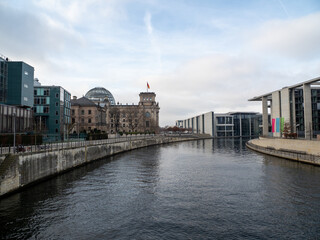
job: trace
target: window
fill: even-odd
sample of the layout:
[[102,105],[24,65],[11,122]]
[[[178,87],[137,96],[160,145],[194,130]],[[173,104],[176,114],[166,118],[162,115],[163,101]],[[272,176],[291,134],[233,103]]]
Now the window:
[[72,118],[72,123],[75,123],[75,118]]
[[81,118],[81,123],[84,123],[84,118]]
[[25,86],[23,87],[28,88],[28,85],[26,84],[23,85]]
[[58,133],[58,129],[56,127],[55,132]]
[[28,98],[26,97],[24,97],[24,101],[28,101]]
[[60,104],[57,102],[56,101],[55,106],[58,106]]
[[123,127],[125,127],[125,124],[123,124]]
[[55,123],[58,124],[58,120],[55,120]]
[[72,115],[76,114],[75,113],[75,110],[73,108],[72,110]]
[[123,119],[123,122],[125,122],[125,119]]
[[81,110],[81,115],[84,115],[85,111],[83,110]]
[[88,114],[90,115],[91,114],[91,110],[88,110]]
[[146,112],[145,115],[148,119],[149,118],[151,117],[151,114],[148,112]]
[[59,93],[56,93],[55,97],[58,98],[59,98]]
[[218,124],[224,124],[225,122],[225,117],[217,117],[217,120]]
[[56,115],[59,115],[58,111],[56,111]]
[[113,127],[113,124],[111,124],[111,127]]
[[28,72],[26,71],[23,73],[26,75],[28,75]]
[[44,113],[49,113],[49,108],[50,107],[46,106],[44,108]]
[[149,127],[149,121],[146,121],[146,127]]
[[111,119],[111,122],[113,122],[113,119]]
[[91,118],[89,118],[88,121],[88,123],[91,123]]

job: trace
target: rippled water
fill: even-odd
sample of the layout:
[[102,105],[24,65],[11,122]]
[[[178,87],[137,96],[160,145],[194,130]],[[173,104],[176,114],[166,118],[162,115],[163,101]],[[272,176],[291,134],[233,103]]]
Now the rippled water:
[[5,239],[176,239],[320,239],[320,167],[302,164],[259,154],[246,149],[241,139],[220,139],[218,140],[204,140],[151,147],[125,153],[93,163],[29,188],[22,192],[0,200],[0,238]]

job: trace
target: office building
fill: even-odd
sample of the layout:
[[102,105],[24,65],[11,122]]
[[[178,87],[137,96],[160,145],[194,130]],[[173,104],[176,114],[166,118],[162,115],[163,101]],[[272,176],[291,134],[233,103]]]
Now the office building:
[[[285,126],[288,126],[290,133],[297,133],[297,135],[310,139],[320,133],[320,90],[318,87],[320,79],[320,77],[285,87],[284,88],[249,99],[249,101],[262,101],[263,127],[263,135],[266,136],[281,137]],[[271,114],[271,119],[267,118],[269,114]]]
[[8,71],[7,100],[6,104],[18,106],[33,107],[33,93],[34,87],[33,89],[34,79],[34,68],[31,66],[23,62],[18,62],[8,61]]
[[67,138],[68,134],[71,130],[71,119],[70,115],[71,111],[71,94],[60,86],[43,86],[38,84],[34,88],[34,116],[36,129],[34,130],[38,133],[43,134],[45,141],[56,141],[63,140]]
[[23,62],[11,62],[8,58],[1,55],[0,58],[0,133],[7,134],[17,133],[21,134],[22,133],[31,132],[33,128],[33,113],[31,108],[33,105],[33,80],[34,68]]
[[254,112],[239,112],[219,113],[209,112],[200,115],[183,120],[176,120],[176,126],[184,128],[189,129],[194,133],[201,134],[208,134],[213,137],[248,137],[259,136],[262,118],[261,114]]

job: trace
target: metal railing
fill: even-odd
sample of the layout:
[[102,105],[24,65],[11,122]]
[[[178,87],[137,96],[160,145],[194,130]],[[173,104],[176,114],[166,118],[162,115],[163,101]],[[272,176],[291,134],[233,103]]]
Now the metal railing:
[[82,141],[75,139],[74,141],[62,142],[57,142],[47,143],[39,145],[17,145],[16,147],[10,146],[0,146],[0,155],[4,155],[10,153],[18,153],[38,152],[42,152],[56,150],[61,150],[65,149],[82,147],[89,146],[107,144],[111,144],[123,142],[130,141],[145,139],[150,139],[160,138],[164,137],[160,135],[156,135],[152,134],[153,135],[130,135],[112,138],[100,140],[94,140]]

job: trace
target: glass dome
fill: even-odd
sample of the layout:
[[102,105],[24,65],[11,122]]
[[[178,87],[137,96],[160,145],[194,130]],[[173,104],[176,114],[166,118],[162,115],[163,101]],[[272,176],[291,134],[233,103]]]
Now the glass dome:
[[102,87],[97,87],[88,91],[85,95],[85,97],[95,102],[101,102],[101,103],[105,100],[106,96],[110,103],[110,105],[115,105],[115,100],[113,96],[109,91]]

